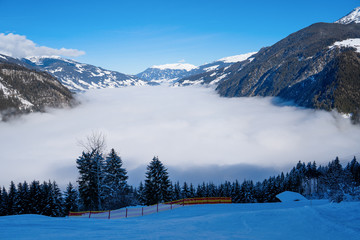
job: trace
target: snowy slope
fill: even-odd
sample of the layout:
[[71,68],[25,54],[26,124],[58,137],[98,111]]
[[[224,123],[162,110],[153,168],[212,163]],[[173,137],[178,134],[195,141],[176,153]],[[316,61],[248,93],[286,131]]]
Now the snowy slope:
[[238,55],[227,57],[220,59],[217,61],[221,61],[225,63],[233,63],[243,61],[249,58],[253,55],[257,53],[258,52],[253,52],[249,53]]
[[353,10],[347,15],[340,19],[335,22],[335,23],[344,24],[356,23],[360,23],[360,7],[358,7]]
[[144,81],[135,76],[128,75],[113,71],[108,70],[88,64],[80,63],[76,61],[55,56],[50,56],[46,57],[31,57],[26,59],[22,59],[23,63],[29,64],[41,70],[45,71],[58,78],[59,81],[68,88],[73,91],[83,91],[89,89],[112,88],[127,86],[132,86],[147,85],[147,82]]
[[250,53],[233,56],[228,57],[220,59],[210,64],[204,65],[200,67],[201,71],[193,72],[193,74],[184,77],[175,83],[174,82],[174,86],[180,86],[197,85],[201,84],[202,85],[216,86],[222,81],[230,77],[235,74],[242,69],[242,67],[251,62],[254,58],[257,52],[252,52]]
[[325,201],[312,201],[305,204],[301,202],[285,203],[251,204],[235,204],[190,206],[142,217],[112,220],[79,219],[67,218],[53,218],[35,215],[29,215],[0,217],[0,239],[4,240],[11,239],[125,239],[189,239],[195,240],[200,239],[233,239],[300,240],[308,239],[325,240],[339,240],[343,239],[350,240],[359,239],[360,229],[360,202],[351,203],[331,204]]
[[334,44],[329,47],[331,49],[337,47],[350,47],[356,49],[356,52],[360,52],[360,38],[352,38],[341,41],[338,41],[334,43]]

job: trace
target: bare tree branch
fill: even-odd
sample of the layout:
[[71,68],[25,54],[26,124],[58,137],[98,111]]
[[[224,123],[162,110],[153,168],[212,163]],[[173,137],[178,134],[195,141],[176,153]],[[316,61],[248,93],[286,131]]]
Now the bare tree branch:
[[86,152],[98,151],[99,153],[103,153],[106,149],[106,138],[104,134],[102,132],[98,131],[92,131],[92,133],[86,137],[86,138],[83,142],[83,140],[78,141],[78,144],[85,149]]

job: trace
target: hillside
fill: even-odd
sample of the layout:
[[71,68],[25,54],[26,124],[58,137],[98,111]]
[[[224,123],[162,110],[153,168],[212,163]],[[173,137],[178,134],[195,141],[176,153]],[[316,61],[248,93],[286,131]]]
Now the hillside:
[[78,219],[74,218],[53,218],[36,215],[24,215],[0,217],[0,239],[6,240],[11,239],[74,239],[78,238],[87,239],[209,239],[262,239],[273,240],[290,239],[294,240],[315,239],[319,240],[338,239],[354,240],[359,238],[360,230],[359,226],[360,202],[349,203],[331,204],[325,201],[313,201],[304,203],[299,202],[287,203],[252,204],[220,204],[183,207],[173,210],[141,217],[112,220]]
[[1,55],[0,62],[0,109],[3,121],[15,114],[32,112],[37,111],[43,112],[47,107],[58,108],[71,106],[74,102],[73,94],[55,78],[47,73],[38,71],[16,64],[17,60],[12,58]]
[[355,52],[356,48],[333,44],[349,39],[355,39],[360,38],[360,24],[317,23],[292,34],[270,47],[261,49],[255,56],[254,60],[245,66],[238,66],[236,73],[228,76],[218,85],[217,90],[221,96],[229,97],[254,96],[277,96],[295,103],[300,106],[330,110],[335,108],[344,113],[357,113],[360,104],[358,92],[360,91],[359,60],[360,55]]

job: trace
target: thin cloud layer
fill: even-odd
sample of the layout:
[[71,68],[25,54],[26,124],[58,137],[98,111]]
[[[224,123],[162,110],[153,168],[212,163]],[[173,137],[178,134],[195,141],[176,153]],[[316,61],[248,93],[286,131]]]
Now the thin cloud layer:
[[342,161],[349,160],[355,155],[359,156],[360,126],[353,126],[348,119],[342,118],[339,114],[322,111],[307,110],[289,106],[274,106],[272,98],[220,98],[212,89],[192,87],[180,88],[158,87],[127,87],[129,88],[94,90],[79,96],[82,104],[74,109],[52,110],[48,113],[34,113],[13,122],[0,124],[0,140],[1,152],[0,185],[8,185],[11,180],[18,181],[44,180],[53,179],[63,185],[70,181],[75,182],[77,177],[76,160],[82,150],[77,143],[94,131],[100,131],[106,135],[108,148],[115,148],[119,153],[129,173],[129,183],[136,184],[143,180],[147,165],[155,155],[167,166],[172,180],[201,182],[211,180],[216,181],[239,179],[249,179],[260,180],[283,170],[287,171],[299,161],[315,161],[320,164],[326,163],[338,155]]
[[51,56],[53,55],[69,57],[75,57],[86,54],[84,51],[80,51],[76,49],[65,49],[67,48],[56,49],[43,46],[37,46],[33,41],[29,40],[26,36],[10,33],[8,34],[0,33],[0,53],[9,56],[18,58],[22,58],[34,56]]

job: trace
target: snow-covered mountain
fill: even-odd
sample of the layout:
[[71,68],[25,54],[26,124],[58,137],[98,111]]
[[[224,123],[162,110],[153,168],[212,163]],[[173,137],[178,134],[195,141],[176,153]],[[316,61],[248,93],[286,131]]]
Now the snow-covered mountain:
[[[227,57],[218,60],[212,63],[200,66],[197,70],[192,72],[193,74],[184,77],[175,83],[173,84],[176,86],[184,86],[201,84],[214,85],[214,86],[220,83],[223,79],[231,77],[232,75],[241,70],[241,68],[252,61],[256,52],[249,53]],[[233,65],[237,66],[234,69]]]
[[220,69],[231,65],[234,63],[246,60],[255,53],[249,53],[245,54],[227,57],[218,60],[211,63],[208,63],[197,67],[191,64],[178,63],[161,65],[157,66],[153,66],[136,75],[143,79],[151,82],[162,83],[166,82],[167,83],[175,83],[181,79],[195,75]]
[[22,60],[23,62],[36,68],[47,72],[56,77],[64,85],[72,91],[76,92],[90,89],[109,88],[113,88],[127,86],[132,86],[147,85],[148,83],[135,76],[128,75],[113,71],[108,70],[88,64],[80,63],[73,60],[63,58],[56,56],[50,56],[46,57],[30,57]]
[[192,70],[197,68],[197,67],[191,64],[183,63],[174,63],[176,64],[155,65],[136,75],[138,77],[147,81],[155,83],[170,83],[175,81],[183,76],[185,76],[189,74]]
[[345,24],[356,23],[360,23],[360,7],[358,7],[353,10],[347,15],[340,19],[335,22],[336,23]]

